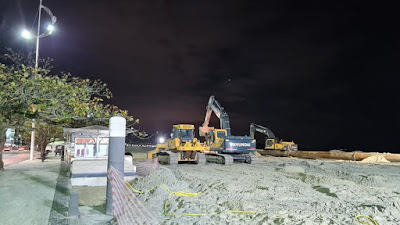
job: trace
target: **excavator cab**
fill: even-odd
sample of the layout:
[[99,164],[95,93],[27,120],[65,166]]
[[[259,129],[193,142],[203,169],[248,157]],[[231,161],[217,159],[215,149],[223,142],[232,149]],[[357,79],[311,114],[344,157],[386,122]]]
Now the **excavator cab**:
[[225,138],[226,140],[227,133],[226,129],[213,129],[208,132],[206,138],[208,147],[209,145],[210,147],[211,148],[220,148],[224,143]]
[[192,125],[174,125],[172,132],[172,138],[178,138],[182,141],[189,141],[189,142],[193,141],[194,137],[194,126]]
[[176,150],[192,150],[193,145],[197,140],[194,136],[194,125],[186,124],[179,124],[177,125],[173,125],[172,133],[171,138],[167,140],[167,149]]
[[275,141],[274,139],[266,139],[265,149],[274,149]]

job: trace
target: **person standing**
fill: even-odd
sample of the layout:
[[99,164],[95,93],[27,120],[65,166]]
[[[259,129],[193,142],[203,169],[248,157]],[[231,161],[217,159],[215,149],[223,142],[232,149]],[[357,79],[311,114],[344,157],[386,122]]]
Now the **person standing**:
[[61,153],[60,151],[61,157],[61,161],[64,161],[64,152],[65,148],[63,144],[61,147]]
[[97,157],[98,156],[97,151],[97,147],[96,142],[93,146],[93,157]]

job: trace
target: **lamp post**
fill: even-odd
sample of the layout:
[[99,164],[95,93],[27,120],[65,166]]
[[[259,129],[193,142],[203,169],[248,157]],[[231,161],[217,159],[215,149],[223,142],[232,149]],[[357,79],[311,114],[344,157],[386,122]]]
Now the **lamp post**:
[[[54,24],[55,24],[57,20],[55,16],[52,13],[49,8],[48,8],[44,6],[43,7],[42,0],[40,0],[38,12],[38,18],[37,35],[35,36],[31,34],[31,32],[25,29],[21,31],[21,36],[26,39],[30,39],[33,37],[37,38],[36,39],[36,47],[35,68],[35,73],[37,74],[38,65],[39,57],[39,39],[46,36],[50,35],[54,30]],[[41,34],[40,32],[40,28],[41,14],[42,9],[45,10],[50,17],[51,19],[51,24],[46,25],[46,30],[45,32]],[[32,128],[31,137],[30,156],[30,160],[33,160],[33,155],[35,147],[35,127],[36,123],[34,118],[32,121]]]

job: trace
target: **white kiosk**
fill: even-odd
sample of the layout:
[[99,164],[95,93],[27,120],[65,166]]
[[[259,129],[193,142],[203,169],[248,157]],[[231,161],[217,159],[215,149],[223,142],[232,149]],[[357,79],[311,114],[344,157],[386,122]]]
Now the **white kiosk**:
[[[109,127],[94,125],[96,126],[91,126],[79,128],[64,128],[64,134],[67,138],[66,148],[66,158],[67,162],[71,163],[71,182],[72,186],[107,186],[107,168],[109,144]],[[135,178],[136,168],[132,163],[132,156],[125,156],[124,167],[125,180],[130,181]]]

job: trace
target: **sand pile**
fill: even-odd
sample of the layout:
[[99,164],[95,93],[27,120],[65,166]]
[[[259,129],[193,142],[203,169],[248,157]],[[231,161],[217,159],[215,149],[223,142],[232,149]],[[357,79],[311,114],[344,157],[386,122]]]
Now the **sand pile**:
[[366,158],[360,161],[363,163],[390,163],[390,161],[386,160],[384,156],[380,154],[378,155],[374,155]]
[[303,159],[293,160],[285,158],[260,157],[257,164],[244,164],[222,165],[208,164],[204,166],[192,165],[162,166],[147,177],[138,179],[133,185],[138,189],[143,190],[149,189],[156,185],[165,183],[171,191],[203,192],[197,197],[172,196],[164,187],[159,186],[150,192],[140,195],[141,199],[160,221],[166,224],[195,224],[199,225],[220,224],[357,224],[353,217],[360,214],[372,217],[380,224],[400,224],[400,181],[399,166],[394,163],[389,165],[358,164],[347,162],[328,162],[321,160],[309,160]]

